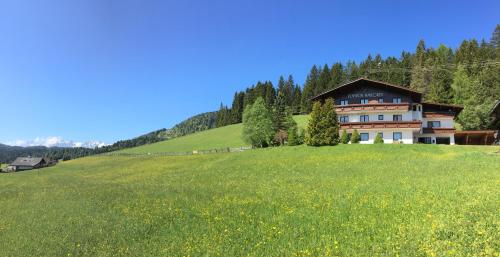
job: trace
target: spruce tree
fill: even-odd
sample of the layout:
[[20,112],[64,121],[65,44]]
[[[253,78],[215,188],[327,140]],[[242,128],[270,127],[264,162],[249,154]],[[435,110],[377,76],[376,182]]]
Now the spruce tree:
[[311,112],[312,108],[312,104],[311,100],[315,95],[318,80],[319,76],[319,72],[316,65],[314,65],[311,70],[306,80],[302,94],[301,105],[301,112],[305,114]]
[[355,129],[352,134],[351,137],[351,143],[354,144],[358,144],[360,141],[361,140],[360,135],[357,130],[358,129]]
[[320,72],[316,88],[315,89],[315,95],[317,95],[324,92],[328,89],[328,85],[330,84],[331,78],[330,70],[327,64],[325,64],[323,68]]
[[349,137],[346,130],[344,129],[342,132],[341,139],[340,137],[340,142],[343,144],[348,144],[349,142]]
[[338,63],[333,64],[331,70],[331,76],[330,74],[331,79],[329,84],[328,85],[328,89],[332,89],[344,83],[346,79],[345,71],[344,70],[343,66],[340,62],[336,62]]
[[335,111],[333,99],[327,99],[322,106],[320,102],[315,102],[313,106],[313,110],[310,116],[305,140],[308,145],[314,146],[331,145],[335,145],[339,143],[339,125],[337,120],[337,116]]
[[291,128],[288,131],[288,145],[291,146],[303,144],[300,141],[298,130],[298,129],[296,126]]
[[322,106],[321,110],[322,114],[322,119],[320,123],[321,130],[323,135],[322,136],[322,145],[337,145],[339,142],[339,123],[337,119],[337,116],[334,105],[334,101],[332,98],[328,98]]
[[299,114],[300,112],[301,103],[302,95],[301,87],[299,85],[295,85],[293,91],[293,98],[291,108],[292,106],[292,113],[295,114]]
[[411,81],[410,88],[425,94],[427,93],[428,86],[430,79],[429,69],[425,67],[428,63],[427,58],[427,51],[425,47],[425,42],[422,40],[420,40],[417,46],[411,74]]
[[374,140],[374,144],[383,144],[384,142],[383,137],[382,139],[382,135],[381,133],[377,133],[377,134]]
[[305,143],[310,146],[320,146],[323,140],[322,139],[322,133],[321,129],[319,125],[322,119],[322,116],[321,103],[317,101],[313,103],[312,111],[310,114],[309,120],[306,132],[305,133]]

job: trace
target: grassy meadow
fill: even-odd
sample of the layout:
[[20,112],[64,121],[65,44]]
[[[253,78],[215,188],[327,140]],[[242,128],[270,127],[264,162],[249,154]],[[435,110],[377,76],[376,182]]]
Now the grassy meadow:
[[44,170],[0,174],[0,256],[188,256],[209,255],[242,256],[499,256],[500,249],[500,147],[417,145],[340,145],[333,147],[314,148],[305,146],[262,149],[237,153],[168,157],[91,157],[69,161]]
[[[125,149],[119,152],[123,153],[142,154],[147,153],[170,152],[184,152],[196,150],[202,150],[215,149],[229,147],[235,147],[248,146],[242,139],[242,124],[235,124],[228,126],[208,130],[177,138],[156,143],[133,148]],[[294,117],[299,127],[304,128],[307,123],[308,115],[298,115]]]

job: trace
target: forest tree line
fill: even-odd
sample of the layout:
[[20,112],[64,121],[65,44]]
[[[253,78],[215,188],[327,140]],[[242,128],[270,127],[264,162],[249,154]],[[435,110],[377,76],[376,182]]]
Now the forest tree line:
[[217,114],[217,127],[238,123],[242,122],[243,113],[246,107],[252,105],[258,97],[261,97],[268,108],[272,108],[279,94],[283,95],[287,107],[295,114],[307,114],[311,112],[313,104],[310,99],[314,96],[348,82],[362,77],[403,86],[423,93],[423,101],[450,104],[462,105],[464,108],[458,117],[457,122],[466,130],[483,129],[487,128],[490,121],[488,114],[496,99],[500,99],[500,25],[497,25],[490,39],[479,41],[475,39],[464,40],[456,50],[442,44],[438,48],[427,47],[424,40],[419,40],[414,53],[403,51],[399,57],[392,57],[383,58],[379,53],[373,57],[370,53],[366,59],[358,63],[351,61],[345,63],[337,62],[330,65],[326,64],[321,66],[313,65],[308,74],[302,87],[295,82],[292,74],[285,78],[281,76],[276,87],[270,81],[258,82],[242,91],[235,93],[230,107],[222,104]]

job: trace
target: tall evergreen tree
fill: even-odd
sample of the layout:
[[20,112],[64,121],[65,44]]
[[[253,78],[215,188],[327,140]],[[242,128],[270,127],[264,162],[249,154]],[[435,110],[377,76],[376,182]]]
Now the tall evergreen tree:
[[270,108],[274,105],[274,103],[276,96],[276,91],[273,86],[272,82],[268,81],[266,81],[264,85],[265,85],[265,95],[261,96],[264,97],[266,105]]
[[452,82],[452,72],[450,66],[453,56],[452,50],[445,46],[441,44],[435,52],[433,62],[431,79],[429,85],[429,89],[425,97],[426,100],[431,102],[446,103],[450,103],[452,100],[452,92],[450,89]]
[[307,113],[311,112],[312,108],[312,104],[311,99],[312,98],[317,94],[314,93],[318,90],[316,89],[319,77],[319,72],[316,65],[314,65],[311,69],[311,70],[307,77],[302,94],[301,105],[301,112],[303,113]]
[[333,64],[330,73],[331,79],[329,85],[328,84],[328,89],[332,89],[344,83],[346,79],[346,76],[344,72],[344,68],[342,64],[339,62]]
[[302,96],[302,91],[300,86],[299,85],[295,85],[293,89],[293,98],[291,107],[293,115],[294,114],[299,114],[300,112]]
[[315,92],[315,95],[322,93],[327,90],[331,79],[330,74],[330,70],[327,64],[325,64],[319,74],[319,78],[317,84]]
[[412,89],[426,94],[428,90],[428,85],[430,81],[430,75],[426,67],[427,63],[427,52],[424,41],[420,40],[417,46],[413,65],[412,69],[411,80],[410,88]]
[[236,92],[234,96],[232,105],[231,110],[231,119],[233,124],[242,122],[242,116],[244,109],[244,99],[245,95],[244,92]]

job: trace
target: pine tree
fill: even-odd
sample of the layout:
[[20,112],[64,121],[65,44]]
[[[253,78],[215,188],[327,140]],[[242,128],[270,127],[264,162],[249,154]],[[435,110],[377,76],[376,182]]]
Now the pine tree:
[[226,106],[221,103],[220,106],[218,113],[217,111],[216,126],[219,127],[225,126],[231,124],[232,119],[231,118],[231,114],[230,110]]
[[295,85],[293,91],[293,98],[291,107],[292,109],[292,113],[294,114],[298,114],[300,113],[302,94],[301,88],[299,85]]
[[318,101],[313,106],[313,110],[309,121],[308,128],[306,134],[306,144],[314,146],[331,145],[335,145],[339,143],[339,126],[335,110],[334,103],[333,99],[327,99],[322,106]]
[[258,97],[252,105],[246,107],[243,116],[243,137],[244,141],[250,144],[255,147],[264,147],[268,146],[271,142],[274,134],[272,117],[262,97]]
[[342,132],[341,139],[340,137],[340,142],[343,144],[348,144],[349,142],[349,137],[346,130],[344,129]]
[[333,64],[331,70],[331,78],[330,82],[328,86],[328,89],[332,89],[344,83],[346,79],[346,77],[343,66],[341,63],[337,62],[338,63]]
[[317,84],[316,89],[314,94],[317,95],[322,93],[327,90],[331,80],[329,67],[327,66],[329,65],[325,64],[319,75],[319,78]]
[[302,94],[301,105],[301,112],[305,114],[311,112],[312,106],[311,98],[315,97],[316,88],[319,77],[319,72],[316,65],[314,65],[311,70],[306,80]]
[[336,113],[334,105],[334,101],[332,98],[328,98],[322,106],[321,110],[322,112],[322,120],[320,124],[323,135],[323,140],[322,145],[337,145],[339,142],[339,124]]
[[231,123],[236,124],[236,123],[240,123],[242,122],[242,118],[244,107],[244,99],[245,95],[244,92],[236,92],[234,96],[234,97],[231,109]]
[[452,81],[452,75],[449,64],[451,64],[453,56],[452,50],[445,46],[441,44],[439,48],[434,52],[433,64],[433,68],[431,78],[429,85],[429,89],[425,97],[426,101],[441,103],[450,103],[452,100],[452,92],[450,88]]
[[277,97],[276,100],[275,104],[273,108],[273,118],[274,130],[277,132],[281,130],[287,131],[286,120],[286,114],[287,116],[286,109],[286,105],[283,93],[279,92]]
[[359,72],[359,68],[358,67],[354,61],[348,61],[346,66],[345,71],[346,81],[352,81],[357,79],[361,76]]
[[289,75],[288,78],[285,83],[285,88],[283,92],[286,102],[286,106],[291,107],[293,106],[294,96],[294,87],[296,86],[292,75]]
[[320,146],[322,143],[322,133],[321,129],[319,125],[322,119],[322,112],[321,107],[322,107],[320,102],[317,101],[313,103],[312,111],[310,114],[309,120],[307,128],[305,135],[305,143],[310,146]]
[[276,91],[273,86],[272,82],[268,81],[266,81],[264,85],[265,87],[265,93],[263,97],[264,97],[266,105],[270,108],[274,105],[275,100],[276,96]]
[[353,144],[357,144],[359,143],[361,139],[360,135],[356,129],[355,129],[352,134],[351,137],[351,143]]
[[411,76],[411,81],[410,88],[417,91],[421,92],[425,94],[427,93],[428,86],[430,79],[430,75],[427,68],[425,67],[427,64],[427,52],[424,41],[420,40],[417,47],[413,64]]

